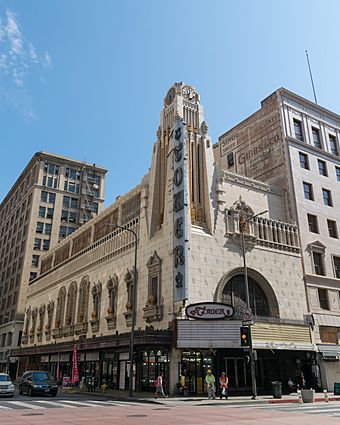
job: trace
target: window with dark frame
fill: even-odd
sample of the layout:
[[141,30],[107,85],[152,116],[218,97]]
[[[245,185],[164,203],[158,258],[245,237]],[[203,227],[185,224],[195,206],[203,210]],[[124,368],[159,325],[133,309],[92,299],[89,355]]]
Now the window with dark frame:
[[299,155],[300,167],[305,169],[309,170],[309,164],[308,155],[304,153],[300,152],[299,151]]
[[305,199],[312,200],[314,200],[314,197],[312,184],[305,182],[303,182],[304,195]]
[[314,270],[315,274],[323,276],[325,275],[324,270],[323,260],[322,255],[320,252],[315,252],[315,251],[312,253],[313,259]]
[[337,182],[338,181],[340,181],[340,167],[335,167],[336,175]]
[[323,176],[328,176],[327,167],[326,162],[322,160],[318,159],[318,164],[319,174]]
[[333,206],[332,198],[331,193],[331,191],[327,189],[322,189],[322,190],[324,205],[329,206]]
[[309,231],[315,233],[319,233],[318,226],[318,221],[317,216],[316,216],[312,214],[307,214],[308,223],[309,229]]
[[330,309],[329,304],[328,292],[327,289],[322,288],[318,288],[318,296],[319,300],[320,308],[328,310]]
[[314,127],[312,127],[312,135],[313,143],[316,148],[322,149],[322,147],[320,137],[320,130]]
[[335,275],[336,278],[340,278],[340,257],[333,256],[334,271]]
[[293,120],[294,124],[294,130],[295,138],[301,141],[305,140],[303,139],[302,122],[299,120],[295,119]]
[[329,139],[330,149],[332,154],[337,156],[339,155],[339,151],[338,150],[336,136],[329,134]]
[[38,267],[39,265],[39,255],[32,255],[32,267]]
[[334,238],[338,238],[337,225],[336,221],[327,219],[327,223],[329,234],[330,237]]

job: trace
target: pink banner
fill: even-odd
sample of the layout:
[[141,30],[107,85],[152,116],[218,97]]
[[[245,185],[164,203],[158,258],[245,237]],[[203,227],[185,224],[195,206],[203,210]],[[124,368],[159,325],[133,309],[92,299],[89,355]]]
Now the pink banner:
[[77,351],[77,347],[75,343],[73,351],[73,360],[72,377],[72,384],[79,382],[79,375],[78,366]]

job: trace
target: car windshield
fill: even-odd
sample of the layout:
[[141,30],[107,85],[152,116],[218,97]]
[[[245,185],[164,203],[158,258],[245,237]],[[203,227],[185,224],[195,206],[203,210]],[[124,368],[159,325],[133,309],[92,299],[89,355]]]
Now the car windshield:
[[47,380],[49,379],[49,376],[47,372],[34,372],[33,375],[33,379],[38,381]]
[[0,375],[0,381],[10,381],[10,379],[9,375]]

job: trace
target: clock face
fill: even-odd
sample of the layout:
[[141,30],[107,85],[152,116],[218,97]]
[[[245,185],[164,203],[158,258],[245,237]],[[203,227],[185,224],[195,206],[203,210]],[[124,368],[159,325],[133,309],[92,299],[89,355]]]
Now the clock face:
[[165,99],[165,103],[168,105],[170,105],[174,99],[175,95],[175,89],[173,86],[168,92]]
[[187,100],[192,100],[194,99],[196,95],[195,91],[191,87],[187,86],[184,86],[182,90],[182,92],[185,98],[189,99]]

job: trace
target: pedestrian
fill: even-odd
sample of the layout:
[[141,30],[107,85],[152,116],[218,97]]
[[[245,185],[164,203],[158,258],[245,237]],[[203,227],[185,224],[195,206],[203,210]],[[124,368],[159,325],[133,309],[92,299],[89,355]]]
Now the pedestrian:
[[155,393],[155,397],[157,400],[158,393],[161,393],[165,399],[167,397],[164,392],[163,385],[164,381],[163,380],[163,374],[164,373],[160,372],[155,381],[155,385],[156,389]]
[[302,371],[301,370],[298,374],[297,381],[298,389],[300,389],[300,390],[305,388],[305,380],[304,375]]
[[227,401],[228,397],[228,377],[227,377],[225,372],[222,372],[222,373],[219,379],[220,389],[220,399],[222,400],[223,395]]
[[206,389],[207,387],[208,399],[210,400],[211,398],[215,399],[215,378],[211,371],[212,370],[208,370],[205,379]]
[[288,385],[288,389],[292,392],[294,392],[295,388],[294,382],[293,381],[291,377],[289,377],[287,384]]

